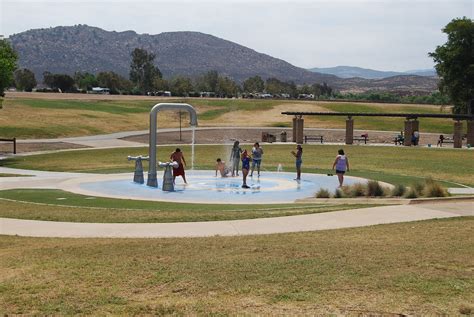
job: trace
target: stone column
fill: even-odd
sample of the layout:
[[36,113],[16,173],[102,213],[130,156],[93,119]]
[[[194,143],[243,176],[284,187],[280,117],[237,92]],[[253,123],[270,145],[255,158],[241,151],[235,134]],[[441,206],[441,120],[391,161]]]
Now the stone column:
[[353,144],[354,128],[354,121],[351,116],[346,119],[346,128],[345,139],[345,143],[349,145],[352,144]]
[[304,119],[301,117],[296,119],[296,138],[295,142],[298,144],[303,144],[304,138]]
[[406,146],[410,146],[412,145],[411,140],[412,134],[414,130],[413,129],[412,121],[408,119],[404,122],[404,145]]
[[472,147],[474,147],[474,120],[467,120],[467,144],[471,146]]
[[457,121],[454,122],[454,130],[453,134],[454,148],[462,148],[462,127],[463,129],[462,121],[457,120]]
[[292,142],[296,142],[296,123],[297,117],[295,116],[292,120]]

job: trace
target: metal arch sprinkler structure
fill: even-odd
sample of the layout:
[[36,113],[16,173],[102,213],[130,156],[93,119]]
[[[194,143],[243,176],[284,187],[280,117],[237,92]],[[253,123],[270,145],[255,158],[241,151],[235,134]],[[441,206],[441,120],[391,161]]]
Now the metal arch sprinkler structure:
[[197,126],[197,114],[195,110],[192,106],[188,104],[174,103],[161,103],[154,105],[150,112],[150,119],[149,142],[149,168],[148,173],[147,186],[158,187],[157,180],[157,169],[156,152],[157,146],[156,142],[157,120],[157,115],[159,111],[164,110],[185,110],[189,112],[190,116],[190,125],[194,127]]

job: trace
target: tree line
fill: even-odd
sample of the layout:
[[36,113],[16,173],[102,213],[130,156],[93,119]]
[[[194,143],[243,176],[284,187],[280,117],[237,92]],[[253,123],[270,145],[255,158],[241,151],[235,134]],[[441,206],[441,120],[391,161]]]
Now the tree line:
[[[86,91],[96,86],[109,88],[112,94],[154,94],[160,91],[170,91],[173,96],[192,96],[204,92],[220,97],[259,97],[278,96],[288,98],[328,98],[393,102],[413,102],[417,103],[454,104],[453,112],[458,113],[468,113],[474,110],[474,41],[474,21],[466,17],[454,19],[441,30],[447,35],[447,42],[428,54],[435,61],[435,68],[440,79],[439,93],[435,93],[429,96],[416,96],[404,97],[386,93],[347,94],[343,95],[335,91],[325,83],[299,86],[292,82],[283,82],[276,78],[269,78],[264,81],[260,76],[249,77],[240,85],[228,77],[220,75],[217,71],[211,71],[197,78],[178,76],[171,79],[164,79],[160,70],[154,64],[155,55],[143,49],[137,48],[132,52],[129,77],[128,79],[114,72],[102,72],[95,75],[87,72],[77,72],[72,76],[65,74],[53,74],[47,71],[43,75],[43,83],[50,88],[66,92],[81,91]],[[30,91],[38,85],[33,71],[26,69],[17,69],[18,55],[12,48],[7,40],[2,39],[0,43],[0,97],[3,97],[5,88],[13,84],[20,90]]]
[[[264,81],[260,76],[249,77],[240,85],[229,77],[223,76],[214,70],[206,73],[196,78],[191,78],[183,76],[176,76],[170,79],[164,79],[160,70],[154,64],[155,55],[143,49],[137,48],[132,51],[129,77],[128,79],[112,71],[99,73],[95,75],[88,72],[77,72],[72,76],[65,74],[55,74],[48,72],[43,73],[43,84],[48,87],[39,91],[84,92],[90,91],[94,87],[108,88],[111,94],[154,95],[164,91],[169,91],[173,96],[186,97],[202,96],[203,92],[207,96],[229,98],[241,96],[252,98],[262,98],[263,95],[280,96],[291,98],[296,98],[301,95],[312,95],[318,97],[322,96],[331,97],[334,90],[325,83],[309,85],[298,86],[293,82],[283,82],[276,78],[270,78]],[[14,72],[14,83],[17,89],[24,91],[32,91],[38,84],[33,71],[26,69],[19,69]]]

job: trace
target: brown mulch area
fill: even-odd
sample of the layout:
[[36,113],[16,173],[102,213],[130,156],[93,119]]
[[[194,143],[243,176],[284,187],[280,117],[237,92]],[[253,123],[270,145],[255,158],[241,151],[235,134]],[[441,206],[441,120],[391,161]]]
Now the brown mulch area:
[[[60,142],[48,143],[17,143],[17,154],[29,152],[48,151],[66,149],[70,149],[87,148],[87,146],[79,145],[70,143]],[[4,142],[0,142],[0,154],[13,154],[13,144],[10,142],[6,143]]]

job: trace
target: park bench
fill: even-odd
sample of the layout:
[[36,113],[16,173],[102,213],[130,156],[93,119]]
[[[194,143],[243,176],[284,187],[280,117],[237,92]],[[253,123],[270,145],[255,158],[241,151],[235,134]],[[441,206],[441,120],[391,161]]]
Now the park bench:
[[16,138],[8,139],[4,138],[0,138],[0,142],[12,142],[13,144],[13,154],[16,154]]
[[364,144],[367,144],[368,138],[368,134],[364,134],[359,137],[354,137],[353,139],[354,141],[358,141],[360,143],[362,141],[364,141]]
[[276,142],[276,136],[267,132],[262,132],[262,136],[261,140],[262,142],[266,142],[271,143]]
[[401,135],[397,135],[393,138],[393,142],[396,144],[394,145],[402,145],[404,142],[404,137]]
[[323,143],[323,136],[321,135],[316,135],[312,136],[308,135],[305,135],[304,138],[304,143],[308,143],[310,141],[319,141],[322,145]]

